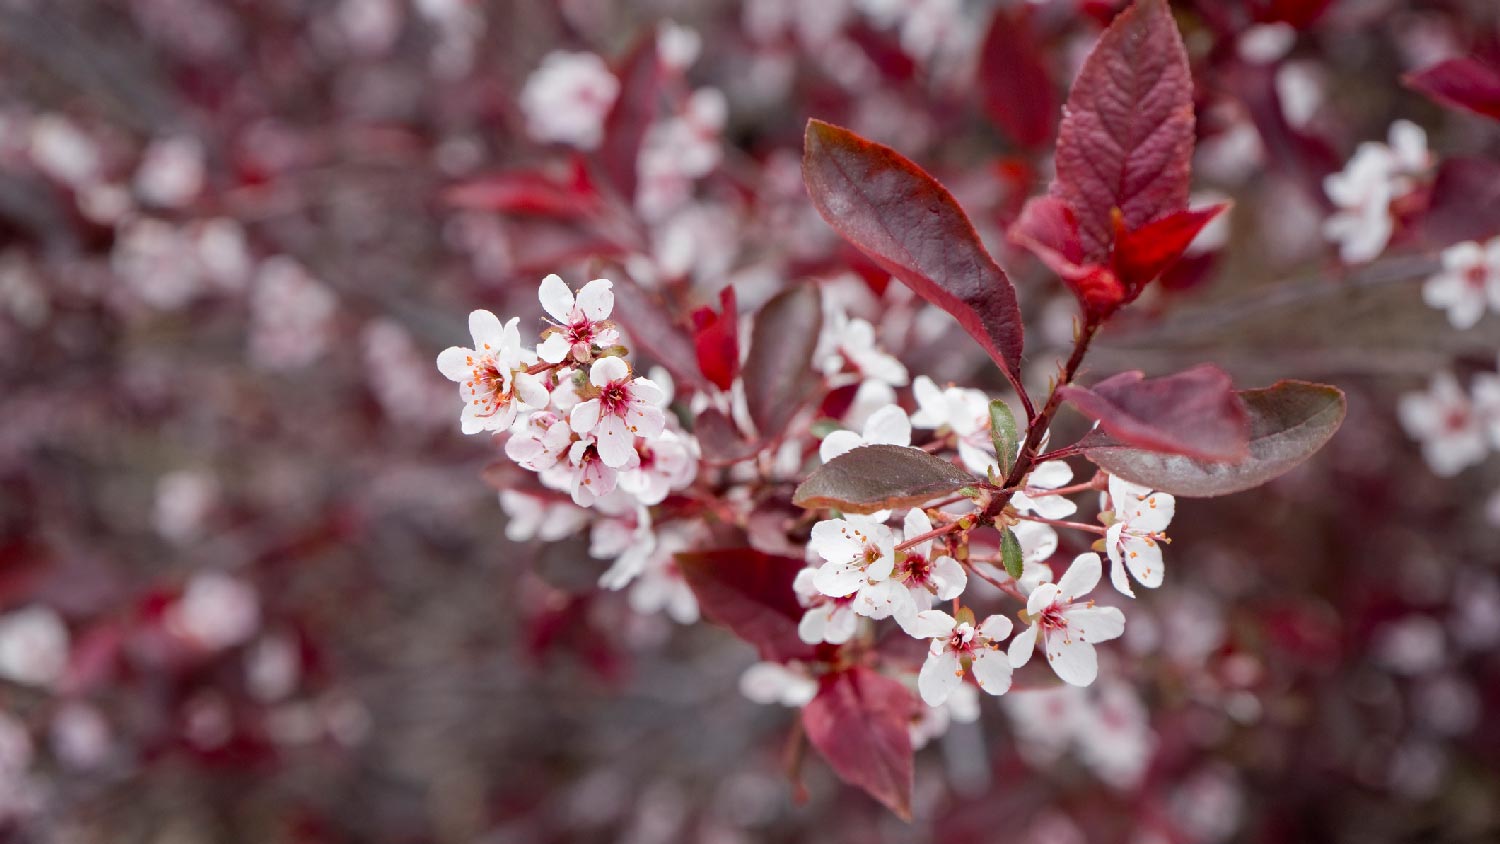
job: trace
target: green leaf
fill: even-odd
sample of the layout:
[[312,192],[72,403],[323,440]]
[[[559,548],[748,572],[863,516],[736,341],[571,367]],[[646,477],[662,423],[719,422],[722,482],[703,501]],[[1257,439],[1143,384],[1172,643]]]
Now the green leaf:
[[952,463],[915,448],[892,445],[871,445],[857,448],[837,457],[815,470],[796,490],[792,503],[805,508],[834,508],[849,513],[867,514],[887,509],[917,505],[972,485],[977,479]]
[[989,413],[991,436],[1000,468],[999,474],[1003,477],[1008,476],[1014,465],[1017,455],[1019,441],[1016,420],[1008,405],[1003,400],[992,400],[989,406]]
[[1011,528],[1005,528],[1002,533],[1001,549],[1003,564],[1006,571],[1013,579],[1020,579],[1023,569],[1023,552],[1019,541]]

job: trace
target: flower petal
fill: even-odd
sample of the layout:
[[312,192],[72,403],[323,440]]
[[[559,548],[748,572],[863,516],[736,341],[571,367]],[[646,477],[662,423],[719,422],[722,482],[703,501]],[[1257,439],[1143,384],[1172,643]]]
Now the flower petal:
[[612,283],[609,279],[599,278],[589,282],[578,292],[575,305],[584,317],[593,322],[599,322],[608,318],[613,308],[614,298],[612,291]]
[[590,371],[590,382],[594,387],[603,388],[614,382],[622,380],[628,376],[629,370],[627,364],[619,357],[605,357],[595,362]]
[[473,376],[472,362],[474,354],[472,350],[461,347],[449,347],[439,354],[436,360],[436,364],[441,374],[450,380],[457,382],[464,382]]
[[992,695],[1002,695],[1010,688],[1012,680],[1012,668],[1006,656],[1001,651],[985,649],[974,654],[971,664],[971,669],[975,678],[983,690]]
[[600,401],[596,399],[592,399],[580,403],[574,407],[569,416],[569,424],[573,431],[581,435],[586,435],[593,431],[599,421],[602,407]]
[[940,610],[926,610],[916,614],[905,629],[913,637],[921,639],[933,639],[944,638],[950,635],[956,625],[955,618]]
[[573,293],[562,279],[557,274],[550,274],[542,280],[539,289],[539,300],[545,312],[558,324],[569,324],[575,301]]
[[956,653],[945,649],[936,653],[930,653],[923,665],[918,676],[918,688],[924,702],[930,706],[939,706],[945,703],[955,688],[961,684],[963,674],[959,658]]
[[1095,553],[1085,553],[1077,556],[1067,571],[1056,583],[1062,602],[1073,602],[1092,591],[1098,583],[1102,571],[1100,557]]
[[869,444],[887,444],[903,446],[909,446],[911,441],[911,424],[904,410],[896,405],[890,405],[874,412],[867,421],[864,428],[864,441]]
[[1038,633],[1038,625],[1032,624],[1018,634],[1012,639],[1007,652],[1008,660],[1013,668],[1020,668],[1028,663],[1035,649],[1036,640]]
[[475,345],[475,350],[482,352],[499,352],[504,343],[504,329],[498,317],[489,310],[473,310],[469,317],[469,329]]
[[837,457],[865,444],[861,436],[855,432],[841,429],[832,432],[821,442],[819,450],[819,456],[822,462],[826,463]]
[[1070,636],[1092,644],[1115,639],[1123,634],[1125,627],[1125,617],[1122,611],[1114,607],[1087,607],[1082,606],[1069,609],[1063,614],[1068,626]]
[[1087,686],[1093,683],[1097,676],[1097,654],[1093,645],[1078,638],[1069,638],[1061,632],[1053,632],[1047,636],[1044,646],[1049,663],[1058,677],[1068,684],[1076,686]]

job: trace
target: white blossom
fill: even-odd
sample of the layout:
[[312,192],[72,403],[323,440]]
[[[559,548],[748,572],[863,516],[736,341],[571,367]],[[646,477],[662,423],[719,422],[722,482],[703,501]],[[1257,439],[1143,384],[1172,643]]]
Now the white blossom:
[[[926,539],[896,553],[896,564],[890,577],[861,589],[855,605],[860,614],[875,618],[893,617],[911,636],[917,614],[932,607],[934,600],[948,601],[961,596],[967,585],[967,574],[958,562],[946,554],[933,556],[934,539]],[[922,509],[913,508],[905,515],[902,542],[909,542],[932,531],[932,523]]]
[[1500,236],[1483,244],[1472,242],[1459,243],[1446,249],[1441,254],[1442,270],[1426,281],[1423,288],[1423,300],[1431,307],[1445,311],[1454,329],[1464,330],[1474,326],[1482,317],[1488,305],[1500,313]]
[[841,371],[846,363],[853,367],[864,379],[880,380],[894,387],[905,386],[909,380],[908,371],[899,360],[877,347],[874,327],[867,320],[851,317],[836,306],[831,306],[827,312],[816,355],[825,374],[832,375]]
[[918,688],[923,701],[930,706],[943,705],[962,681],[967,666],[982,689],[992,695],[1002,695],[1011,687],[1012,667],[1000,643],[1012,633],[1013,625],[1009,618],[1001,615],[991,615],[977,626],[967,621],[961,622],[941,610],[925,610],[916,617],[909,632],[919,638],[931,638],[928,655],[918,675]]
[[254,588],[239,579],[220,572],[205,572],[192,577],[177,602],[168,610],[167,623],[176,633],[208,650],[226,649],[245,642],[259,629],[261,616],[259,598]]
[[880,582],[891,576],[894,566],[894,537],[889,527],[869,519],[853,517],[820,521],[813,526],[808,548],[825,561],[815,574],[814,583],[820,592],[831,597],[843,597],[853,594],[869,584]]
[[600,57],[592,53],[555,51],[545,56],[541,64],[526,81],[520,95],[520,105],[526,119],[527,131],[538,141],[563,143],[587,150],[596,148],[602,140],[605,119],[619,92],[619,81]]
[[1391,211],[1391,203],[1411,192],[1415,186],[1414,177],[1424,172],[1430,165],[1425,133],[1418,125],[1402,120],[1391,124],[1388,144],[1369,142],[1361,144],[1342,172],[1330,175],[1324,179],[1324,191],[1338,209],[1324,224],[1325,237],[1339,244],[1341,257],[1346,262],[1355,263],[1371,260],[1383,252],[1394,230],[1395,221]]
[[0,616],[0,677],[12,682],[31,686],[52,687],[63,675],[69,659],[69,633],[61,617],[48,606],[34,605]]
[[1077,512],[1077,503],[1063,495],[1047,494],[1051,491],[1068,485],[1073,479],[1072,469],[1065,461],[1055,460],[1040,463],[1027,475],[1021,489],[1014,493],[1010,503],[1022,514],[1034,514],[1043,518],[1056,520],[1065,518]]
[[913,392],[919,408],[911,417],[911,423],[915,428],[950,432],[955,436],[960,457],[967,468],[976,473],[983,473],[996,464],[989,428],[989,398],[980,391],[952,386],[941,389],[927,376],[918,376],[913,383]]
[[634,447],[636,435],[648,439],[657,437],[664,430],[665,418],[661,407],[665,404],[665,395],[660,388],[644,377],[631,377],[630,369],[624,360],[616,357],[607,357],[594,362],[590,370],[590,383],[598,395],[581,402],[569,413],[572,430],[581,436],[591,436],[597,444],[598,453],[605,465],[615,469],[635,468],[639,461]]
[[1010,665],[1018,669],[1030,660],[1039,639],[1049,663],[1060,678],[1071,685],[1088,686],[1097,677],[1097,655],[1094,644],[1121,636],[1126,624],[1123,613],[1115,607],[1095,607],[1093,600],[1081,601],[1097,584],[1103,570],[1097,553],[1086,553],[1076,557],[1068,570],[1057,583],[1043,583],[1029,595],[1026,612],[1031,624],[1012,641],[1009,650]]
[[587,524],[589,517],[586,511],[565,500],[553,500],[513,490],[501,490],[498,495],[501,507],[508,517],[505,530],[507,538],[516,542],[524,542],[536,538],[545,541],[556,541],[575,534]]
[[798,626],[799,639],[808,644],[843,644],[851,638],[857,630],[858,618],[853,606],[857,598],[858,592],[842,597],[831,597],[822,593],[815,584],[818,568],[809,568],[799,571],[793,582],[793,590],[805,610]]
[[581,364],[592,360],[592,349],[608,347],[618,342],[619,333],[608,320],[613,308],[612,281],[602,278],[592,280],[579,291],[576,297],[559,276],[552,274],[544,277],[539,290],[539,298],[544,309],[555,323],[544,332],[545,340],[537,349],[537,356],[549,363],[560,363],[570,355]]
[[1113,508],[1113,522],[1108,529],[1105,542],[1111,564],[1111,584],[1124,595],[1135,597],[1129,582],[1131,577],[1147,588],[1156,588],[1163,582],[1164,568],[1161,546],[1166,540],[1164,533],[1175,512],[1175,497],[1111,476],[1108,485],[1110,501]]
[[817,682],[798,666],[769,662],[759,662],[747,668],[740,678],[739,687],[742,694],[753,702],[761,704],[778,704],[789,707],[801,707],[811,701],[817,690]]
[[503,325],[489,310],[476,310],[470,313],[469,326],[474,348],[448,347],[437,357],[437,367],[444,376],[460,384],[460,395],[464,402],[461,418],[462,431],[466,434],[506,430],[513,424],[519,410],[518,402],[538,408],[545,407],[548,401],[548,393],[540,378],[526,371],[536,360],[534,352],[522,347],[515,317]]
[[1487,454],[1486,433],[1479,413],[1453,374],[1442,372],[1434,376],[1427,392],[1411,393],[1401,396],[1397,405],[1398,416],[1406,431],[1421,442],[1424,458],[1434,473],[1444,477],[1451,477],[1468,467],[1482,462]]

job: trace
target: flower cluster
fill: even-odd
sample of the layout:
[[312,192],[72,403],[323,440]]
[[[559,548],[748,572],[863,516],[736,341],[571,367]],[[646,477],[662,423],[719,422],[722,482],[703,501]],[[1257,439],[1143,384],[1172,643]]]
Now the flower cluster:
[[1414,123],[1400,119],[1390,126],[1388,143],[1366,142],[1360,145],[1342,172],[1330,175],[1325,179],[1324,190],[1338,210],[1324,222],[1324,234],[1327,239],[1338,244],[1341,258],[1346,262],[1357,263],[1372,260],[1384,251],[1396,229],[1401,201],[1416,191],[1432,163],[1425,131]]
[[[697,441],[681,430],[666,409],[671,394],[658,380],[635,375],[625,357],[618,330],[610,320],[614,305],[613,284],[609,279],[594,279],[575,292],[556,274],[542,280],[538,299],[549,320],[535,349],[522,344],[518,316],[504,323],[488,310],[474,310],[468,320],[474,347],[448,347],[437,357],[437,368],[458,386],[463,405],[460,421],[463,433],[508,433],[504,452],[515,464],[536,474],[543,488],[568,495],[572,504],[505,490],[500,501],[511,516],[511,538],[558,538],[555,525],[581,526],[586,521],[574,507],[595,508],[602,516],[595,526],[594,556],[618,559],[600,582],[617,590],[642,576],[670,572],[671,552],[687,547],[653,531],[646,508],[662,503],[671,492],[687,488],[697,475]],[[696,605],[677,583],[676,598],[633,598],[652,608],[675,606],[672,615],[686,622],[696,620]],[[633,523],[622,535],[621,527],[627,519]]]

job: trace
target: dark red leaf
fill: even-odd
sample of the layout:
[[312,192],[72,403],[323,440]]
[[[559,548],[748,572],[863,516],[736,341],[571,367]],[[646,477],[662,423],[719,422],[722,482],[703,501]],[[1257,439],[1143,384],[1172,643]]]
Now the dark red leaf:
[[976,483],[976,478],[953,464],[917,448],[892,445],[873,445],[856,448],[837,457],[815,470],[795,491],[792,503],[805,508],[832,508],[849,513],[871,513],[885,509],[917,505]]
[[701,447],[703,461],[710,465],[727,465],[749,459],[760,451],[759,445],[746,439],[732,420],[718,409],[710,407],[704,410],[695,418],[693,432]]
[[1117,230],[1114,257],[1114,270],[1128,291],[1127,296],[1132,298],[1149,282],[1157,278],[1178,260],[1203,228],[1228,207],[1226,203],[1195,211],[1185,210],[1173,213],[1134,231]]
[[1493,68],[1468,57],[1447,60],[1404,76],[1403,81],[1406,85],[1447,106],[1472,112],[1500,121],[1500,69]]
[[1255,487],[1284,474],[1311,456],[1333,436],[1344,418],[1346,401],[1341,391],[1331,386],[1284,380],[1266,389],[1242,391],[1238,394],[1249,416],[1248,457],[1236,463],[1212,463],[1132,448],[1097,432],[1085,438],[1086,456],[1102,468],[1130,481],[1179,496],[1204,497],[1223,495]]
[[1125,301],[1127,291],[1109,267],[1084,263],[1082,245],[1074,212],[1064,201],[1052,196],[1042,196],[1028,201],[1020,216],[1008,231],[1008,237],[1018,245],[1029,250],[1062,279],[1079,300],[1087,314],[1096,319],[1106,316]]
[[1263,23],[1281,22],[1289,24],[1298,29],[1305,29],[1315,22],[1332,4],[1333,0],[1261,0],[1255,14],[1256,20]]
[[616,74],[620,81],[620,92],[605,120],[603,140],[598,155],[605,175],[627,203],[634,203],[638,174],[638,158],[646,132],[658,113],[661,82],[661,71],[656,49],[656,32],[654,28],[644,34],[636,45],[626,56]]
[[1053,193],[1067,202],[1077,216],[1085,257],[1090,263],[1105,264],[1109,255],[1114,229],[1112,214],[1118,208],[1131,231],[1186,207],[1194,136],[1193,89],[1186,50],[1165,0],[1141,0],[1114,19],[1090,54],[1073,85],[1059,133]]
[[864,667],[855,667],[823,676],[817,696],[802,709],[803,726],[809,741],[843,780],[862,789],[904,819],[910,820],[913,782],[913,751],[908,730],[917,705],[911,693],[901,682]]
[[1445,245],[1460,241],[1487,238],[1500,231],[1500,163],[1484,158],[1447,158],[1440,164],[1434,179],[1426,215],[1422,222],[1424,235],[1434,244]]
[[1248,421],[1244,406],[1232,389],[1230,377],[1216,367],[1206,364],[1172,375],[1146,380],[1140,371],[1122,373],[1088,388],[1070,384],[1061,388],[1063,396],[1082,412],[1100,423],[1100,428],[1121,443],[1156,452],[1185,455],[1211,461],[1235,461],[1247,456]]
[[694,340],[699,368],[707,379],[723,390],[729,390],[739,373],[740,361],[738,335],[738,315],[735,295],[732,286],[726,286],[720,293],[721,310],[717,313],[707,306],[693,312]]
[[822,324],[821,298],[818,290],[810,285],[799,285],[784,291],[769,301],[756,316],[743,375],[748,409],[762,441],[771,441],[779,436],[793,417],[811,397],[821,380],[813,368],[813,358]]
[[802,559],[770,555],[751,548],[739,548],[680,553],[675,557],[678,568],[694,594],[705,617],[728,628],[739,637],[756,647],[762,659],[777,661],[812,658],[816,649],[800,640],[796,629],[804,612],[792,588],[794,577],[806,566]]
[[1023,325],[1013,286],[980,242],[974,227],[949,192],[919,167],[890,148],[871,142],[843,128],[813,120],[807,126],[803,167],[805,183],[816,208],[835,230],[925,299],[952,314],[1011,378],[1017,377],[1023,345]]
[[1029,10],[1024,7],[1018,10],[997,9],[981,47],[977,80],[986,113],[1003,132],[1019,145],[1026,148],[1036,148],[1051,140],[1058,108],[1058,95],[1031,27]]

